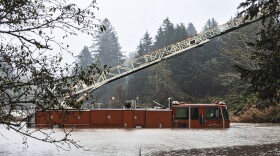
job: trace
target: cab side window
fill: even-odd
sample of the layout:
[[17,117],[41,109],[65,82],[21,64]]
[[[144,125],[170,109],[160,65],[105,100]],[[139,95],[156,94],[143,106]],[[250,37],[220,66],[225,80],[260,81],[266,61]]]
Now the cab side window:
[[179,107],[177,108],[176,109],[176,119],[188,119],[189,114],[188,111],[189,113],[189,108],[183,107]]
[[219,119],[220,113],[219,108],[217,107],[206,107],[206,119]]

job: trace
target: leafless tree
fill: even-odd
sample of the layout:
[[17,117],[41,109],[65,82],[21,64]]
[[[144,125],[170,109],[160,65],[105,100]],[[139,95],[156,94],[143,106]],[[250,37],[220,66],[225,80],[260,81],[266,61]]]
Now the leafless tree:
[[[60,38],[64,39],[80,33],[84,33],[91,35],[96,31],[102,31],[106,28],[100,24],[94,13],[97,9],[95,0],[90,3],[88,7],[81,8],[67,0],[0,0],[0,38],[1,42],[0,49],[0,124],[4,125],[9,129],[16,131],[26,137],[29,137],[46,142],[52,143],[62,148],[61,143],[65,143],[77,147],[82,147],[68,137],[72,130],[61,129],[65,135],[60,139],[54,138],[51,134],[39,129],[28,129],[24,128],[27,120],[32,119],[37,110],[45,111],[58,108],[63,109],[61,102],[64,101],[64,105],[70,106],[79,109],[82,103],[77,102],[77,96],[72,95],[74,85],[80,81],[89,84],[94,80],[90,76],[102,71],[98,63],[94,63],[86,69],[82,69],[77,65],[61,65],[63,51],[72,53]],[[57,51],[54,51],[53,45],[61,48]],[[47,52],[52,52],[52,55],[47,55]],[[38,133],[44,134],[40,136]]]

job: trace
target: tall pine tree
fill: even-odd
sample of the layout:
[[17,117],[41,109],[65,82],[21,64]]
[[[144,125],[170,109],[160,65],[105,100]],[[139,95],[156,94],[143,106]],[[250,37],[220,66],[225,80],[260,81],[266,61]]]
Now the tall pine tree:
[[84,46],[83,50],[82,50],[78,56],[77,61],[77,62],[83,69],[87,69],[85,68],[94,62],[94,60],[87,46]]
[[[153,99],[158,101],[164,104],[167,100],[166,99],[171,96],[175,99],[181,99],[185,97],[181,95],[183,94],[182,93],[176,84],[173,80],[172,71],[169,64],[176,64],[174,61],[173,63],[169,61],[168,63],[164,62],[161,63],[152,67],[149,72],[150,72],[147,88],[147,93],[149,93],[148,99],[151,100]],[[158,32],[155,38],[154,49],[158,49],[176,42],[183,39],[187,37],[188,35],[186,31],[185,25],[181,23],[177,25],[174,28],[174,24],[168,19],[170,18],[166,18],[163,22],[163,24],[159,27]],[[171,65],[172,69],[173,69],[172,65]]]
[[177,24],[175,28],[174,40],[175,42],[179,41],[183,41],[181,40],[185,39],[189,37],[189,35],[184,24],[182,23],[178,24]]
[[193,23],[189,23],[187,27],[187,33],[191,36],[193,36],[197,34],[197,31],[194,26]]
[[155,38],[154,49],[159,49],[165,47],[163,46],[167,46],[175,42],[175,31],[174,24],[168,19],[170,18],[166,18],[163,22],[163,23],[160,27],[157,32],[157,34]]
[[[168,65],[169,65],[172,72],[174,76],[173,75],[173,79],[175,82],[184,77],[184,75],[182,75],[182,71],[186,70],[185,69],[185,59],[174,58],[168,61]],[[177,24],[175,30],[175,37],[173,42],[175,42],[180,41],[189,37],[189,35],[186,28],[184,24],[180,23],[182,24]],[[184,53],[181,57],[185,57]]]
[[250,47],[256,48],[252,55],[250,60],[257,61],[258,63],[258,69],[249,69],[245,67],[241,66],[237,66],[238,71],[241,73],[241,77],[249,82],[251,86],[251,90],[256,93],[261,100],[268,101],[266,106],[275,105],[279,105],[280,101],[280,42],[280,22],[279,18],[280,14],[279,10],[280,2],[279,0],[266,0],[258,1],[247,0],[240,4],[240,8],[244,8],[244,10],[240,13],[245,16],[245,19],[260,18],[259,16],[263,16],[263,20],[262,22],[263,26],[259,32],[259,35],[257,39],[249,44]]
[[203,28],[203,30],[207,30],[218,26],[218,22],[213,18],[210,19],[209,18]]
[[[179,57],[174,58],[174,59],[169,61],[172,71],[173,75],[173,79],[180,87],[184,92],[195,97],[200,98],[204,98],[208,96],[214,96],[221,95],[226,93],[224,89],[219,84],[216,80],[217,75],[227,67],[223,64],[224,62],[222,57],[218,52],[220,45],[221,39],[215,39],[210,42],[202,47],[195,49],[183,54]],[[215,19],[212,18],[207,21],[203,29],[207,29],[215,27],[218,24]],[[191,31],[192,35],[196,33],[195,29],[192,24],[189,24],[185,34],[188,35],[187,30]]]
[[102,23],[106,28],[107,29],[103,32],[97,32],[94,38],[94,43],[92,47],[93,47],[94,58],[98,60],[101,64],[105,64],[110,66],[114,66],[120,64],[124,62],[124,57],[121,51],[121,47],[119,43],[117,34],[113,27],[111,23],[108,19],[104,19],[102,22]]
[[[121,47],[119,43],[117,34],[113,27],[111,23],[108,19],[103,19],[102,24],[106,27],[105,31],[100,33],[96,33],[93,40],[94,42],[92,46],[93,51],[93,55],[95,59],[105,66],[111,66],[111,67],[115,66],[124,62],[124,57],[121,51]],[[100,102],[104,103],[103,107],[122,107],[121,105],[124,101],[123,92],[122,94],[116,93],[116,92],[120,91],[120,88],[126,88],[125,87],[124,79],[119,79],[100,88],[93,93],[94,95],[98,100],[98,102]],[[125,90],[121,89],[123,91]]]
[[[128,83],[129,89],[129,93],[128,91],[129,97],[130,99],[134,99],[139,96],[141,103],[145,102],[145,100],[147,96],[146,88],[149,72],[148,68],[143,70],[139,71],[131,75],[130,75]],[[139,44],[137,48],[136,57],[145,55],[146,54],[152,51],[152,44],[153,46],[152,39],[149,33],[147,32],[143,35],[145,36],[141,39]]]
[[[184,70],[185,78],[180,80],[184,87],[184,91],[192,94],[193,96],[201,98],[205,98],[209,96],[221,96],[227,94],[227,89],[220,84],[217,80],[217,76],[222,72],[227,70],[228,65],[225,61],[224,57],[219,53],[219,49],[221,48],[222,38],[215,38],[207,44],[202,47],[192,50],[190,53],[186,54],[185,60],[189,60],[185,62],[186,70]],[[207,30],[216,27],[219,23],[213,18],[207,20],[206,24],[204,25],[203,30]]]

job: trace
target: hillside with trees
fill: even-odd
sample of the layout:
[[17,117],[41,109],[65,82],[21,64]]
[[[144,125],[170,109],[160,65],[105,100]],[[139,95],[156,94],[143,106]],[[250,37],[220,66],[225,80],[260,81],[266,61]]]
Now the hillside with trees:
[[[154,66],[146,70],[146,74],[141,74],[141,77],[145,77],[147,83],[139,83],[139,86],[146,95],[137,93],[133,89],[129,92],[134,94],[134,97],[140,96],[143,102],[149,102],[156,100],[166,105],[167,98],[171,97],[180,101],[197,102],[212,96],[223,96],[227,93],[227,89],[218,81],[218,75],[227,68],[226,58],[220,53],[220,43],[222,43],[222,38],[217,38],[204,46],[194,50],[185,53],[180,56]],[[167,17],[158,29],[154,42],[151,49],[158,49],[170,44],[184,39],[196,34],[196,30],[190,22],[187,27],[182,23],[174,25]],[[218,24],[213,17],[207,21],[203,29],[209,29],[214,27]],[[137,86],[138,79],[136,75],[135,78],[130,80],[128,88],[131,86]],[[141,41],[139,47],[143,46],[142,44],[147,42],[144,37]],[[151,39],[149,39],[149,47],[151,44]],[[129,97],[133,98],[133,96]]]
[[[192,50],[172,59],[149,68],[129,76],[128,90],[130,99],[140,98],[140,103],[146,104],[156,100],[166,106],[168,96],[179,101],[201,103],[210,103],[215,99],[223,100],[228,104],[235,121],[274,122],[279,122],[279,105],[277,99],[279,95],[270,95],[270,92],[266,92],[262,89],[273,89],[278,92],[277,86],[277,80],[267,80],[270,87],[260,88],[261,81],[253,77],[253,71],[259,70],[259,67],[264,66],[262,62],[270,53],[265,54],[257,52],[259,50],[253,41],[260,37],[257,32],[261,32],[264,27],[260,21],[249,26],[240,29],[223,36],[213,39],[207,44],[202,47]],[[176,42],[195,34],[196,32],[195,28],[190,22],[187,27],[182,23],[174,25],[167,17],[158,29],[153,41],[147,32],[142,39],[138,47],[136,55],[144,54],[149,50],[143,51],[142,46],[147,46],[154,50]],[[206,21],[203,31],[209,29],[216,27],[218,23],[214,18],[211,18]],[[278,69],[273,68],[270,70],[274,74]],[[253,120],[250,116],[259,116],[259,118]],[[247,81],[250,76],[251,82]],[[269,94],[271,97],[265,95]],[[263,75],[263,79],[266,77]]]
[[[217,100],[224,101],[227,105],[231,113],[231,121],[248,122],[271,122],[280,123],[280,23],[279,0],[244,0],[239,7],[240,11],[238,15],[248,19],[261,18],[258,22],[213,39],[203,46],[186,52],[178,56],[155,65],[108,84],[90,93],[93,101],[89,101],[87,95],[76,95],[77,85],[81,83],[91,85],[95,81],[92,77],[106,71],[119,64],[125,63],[125,56],[120,45],[118,35],[112,23],[107,19],[100,20],[96,18],[95,12],[98,8],[94,0],[87,6],[82,8],[71,1],[1,0],[0,7],[0,124],[7,131],[12,130],[22,136],[22,143],[27,145],[27,137],[37,140],[53,144],[59,149],[75,147],[84,149],[81,145],[70,137],[74,129],[64,129],[65,123],[59,125],[52,121],[52,117],[49,112],[46,118],[48,119],[50,128],[57,126],[62,135],[56,136],[54,130],[47,130],[36,128],[26,128],[29,121],[34,120],[35,111],[52,112],[50,110],[59,109],[59,118],[63,121],[68,120],[67,111],[74,109],[86,109],[88,103],[98,104],[103,108],[122,108],[126,100],[137,100],[137,107],[153,107],[154,102],[167,106],[169,97],[175,100],[191,103],[210,103]],[[155,36],[151,36],[149,32],[144,32],[132,56],[138,57],[195,35],[199,33],[193,23],[174,23],[167,17],[159,27]],[[66,40],[78,34],[86,34],[92,36],[92,44],[83,46],[76,57],[70,50]],[[210,16],[201,29],[206,30],[216,27],[219,23]],[[77,58],[74,63],[63,64],[63,57],[65,53]],[[0,137],[6,138],[1,132]]]

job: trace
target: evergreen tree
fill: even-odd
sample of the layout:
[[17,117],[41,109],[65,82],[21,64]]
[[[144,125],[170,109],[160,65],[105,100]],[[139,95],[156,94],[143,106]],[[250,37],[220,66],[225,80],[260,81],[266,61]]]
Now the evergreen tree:
[[173,43],[174,43],[175,39],[175,29],[174,24],[168,19],[170,18],[166,18],[163,22],[162,27],[163,27],[164,35],[164,46],[167,46]]
[[147,32],[143,35],[145,36],[141,39],[139,44],[137,48],[136,56],[139,57],[137,56],[142,56],[152,51],[152,38],[151,38],[149,33]]
[[189,23],[186,31],[187,31],[187,33],[191,36],[193,36],[197,34],[197,32],[193,24],[191,23]]
[[117,34],[112,25],[108,19],[104,19],[102,22],[102,23],[106,28],[106,30],[104,32],[95,34],[94,41],[95,41],[92,47],[94,48],[93,52],[94,54],[94,58],[98,60],[101,64],[105,64],[110,66],[114,66],[120,64],[124,62],[123,55],[121,51],[121,47],[119,43]]
[[[121,51],[121,47],[119,43],[117,34],[112,25],[108,19],[103,19],[102,23],[106,28],[105,32],[100,33],[96,33],[94,37],[94,42],[92,46],[94,59],[95,59],[101,63],[101,65],[113,67],[124,62],[123,55]],[[113,96],[116,95],[120,95],[115,93],[115,91],[119,90],[116,88],[124,88],[125,84],[124,79],[120,79],[118,80],[113,82],[102,87],[95,91],[94,90],[93,96],[98,97],[99,101],[97,102],[101,102],[107,104],[111,104],[110,107],[120,107],[120,103],[122,103],[125,101],[121,100],[125,98],[121,97],[115,97]],[[112,102],[112,97],[113,97],[114,100]]]
[[[195,97],[204,98],[208,96],[223,95],[226,93],[225,87],[221,86],[217,80],[217,75],[228,67],[225,63],[224,57],[219,54],[220,45],[222,41],[221,39],[213,39],[210,43],[186,53],[182,54],[182,56],[173,59],[168,62],[173,62],[171,67],[173,74],[173,79],[180,87],[184,92]],[[212,18],[207,21],[204,28],[208,28],[215,27],[218,23]],[[192,29],[195,30],[195,28]]]
[[255,23],[239,29],[228,34],[224,35],[221,50],[220,50],[222,55],[227,58],[228,62],[232,67],[231,67],[226,71],[225,72],[220,74],[219,78],[222,84],[229,88],[230,88],[230,93],[233,94],[244,94],[248,88],[248,83],[243,80],[243,82],[240,78],[240,73],[235,70],[237,69],[233,68],[234,65],[241,66],[244,68],[252,70],[256,70],[258,67],[258,60],[251,60],[250,56],[251,57],[253,53],[256,49],[252,47],[248,47],[247,43],[248,43],[257,38],[257,36],[256,31],[251,31],[254,30],[258,30],[261,28],[261,24],[262,23],[259,22]]
[[280,100],[280,43],[280,23],[279,18],[280,14],[279,10],[280,2],[279,0],[267,0],[257,1],[247,0],[240,4],[240,7],[245,8],[241,13],[241,15],[245,15],[245,19],[259,18],[260,15],[264,17],[262,22],[263,26],[259,32],[259,35],[255,42],[249,43],[249,46],[256,49],[251,56],[251,60],[258,62],[258,69],[249,69],[245,67],[241,66],[237,66],[238,71],[241,73],[241,77],[249,82],[251,86],[251,90],[256,93],[261,100],[268,101],[267,106],[279,104]]
[[[145,69],[132,74],[129,78],[128,84],[129,86],[129,98],[131,99],[135,99],[137,96],[140,97],[142,102],[145,102],[145,100],[147,96],[147,92],[145,91],[145,87],[147,84],[147,79],[149,72],[149,70]],[[152,50],[152,39],[147,31],[144,35],[145,36],[141,39],[139,44],[137,48],[136,56],[142,56],[146,54]]]
[[161,25],[157,31],[157,35],[155,37],[155,42],[153,46],[153,49],[156,50],[162,48],[164,44],[164,32],[162,27]]
[[91,65],[94,61],[94,60],[87,46],[84,46],[83,50],[82,50],[78,56],[77,63],[78,64],[84,69],[86,69],[87,66]]
[[165,47],[163,46],[167,46],[175,42],[175,29],[173,23],[170,22],[169,18],[166,18],[163,22],[163,23],[158,30],[157,34],[155,38],[154,49],[159,49]]
[[149,102],[156,101],[163,105],[167,106],[167,100],[170,96],[171,97],[175,100],[184,101],[186,100],[186,97],[176,84],[172,79],[173,75],[172,72],[166,62],[162,62],[162,63],[156,65],[152,67],[150,71],[151,73],[149,77],[148,76],[147,86],[150,88],[147,90],[148,96]]
[[210,19],[209,18],[203,28],[204,31],[218,26],[218,22],[213,18]]
[[[176,64],[176,62],[172,62],[164,63],[164,62],[152,67],[149,71],[150,72],[148,81],[148,85],[146,85],[146,89],[148,94],[147,99],[150,100],[152,99],[157,100],[160,102],[164,102],[165,103],[167,98],[171,96],[175,99],[178,99],[181,95],[180,99],[184,98],[181,94],[180,90],[174,82],[173,80],[172,71],[169,66],[172,64],[177,65]],[[170,22],[170,21],[167,17],[163,22],[163,24],[159,27],[158,32],[155,38],[154,49],[158,49],[176,42],[183,39],[187,37],[188,35],[186,31],[185,25],[181,23],[175,26],[174,28],[174,24]],[[171,65],[173,70],[173,65]]]
[[[175,59],[168,60],[168,65],[169,65],[172,72],[174,74],[173,79],[175,82],[182,78],[183,80],[184,75],[181,75],[182,71],[186,70],[185,69],[185,59],[173,58]],[[182,24],[177,24],[175,30],[175,37],[174,42],[179,41],[180,41],[189,37],[189,36],[186,29],[185,25],[181,23]],[[186,55],[181,56],[183,57]]]
[[184,24],[182,23],[178,24],[177,24],[175,28],[175,33],[174,40],[175,42],[179,41],[183,41],[181,40],[185,39],[189,37],[189,35]]

